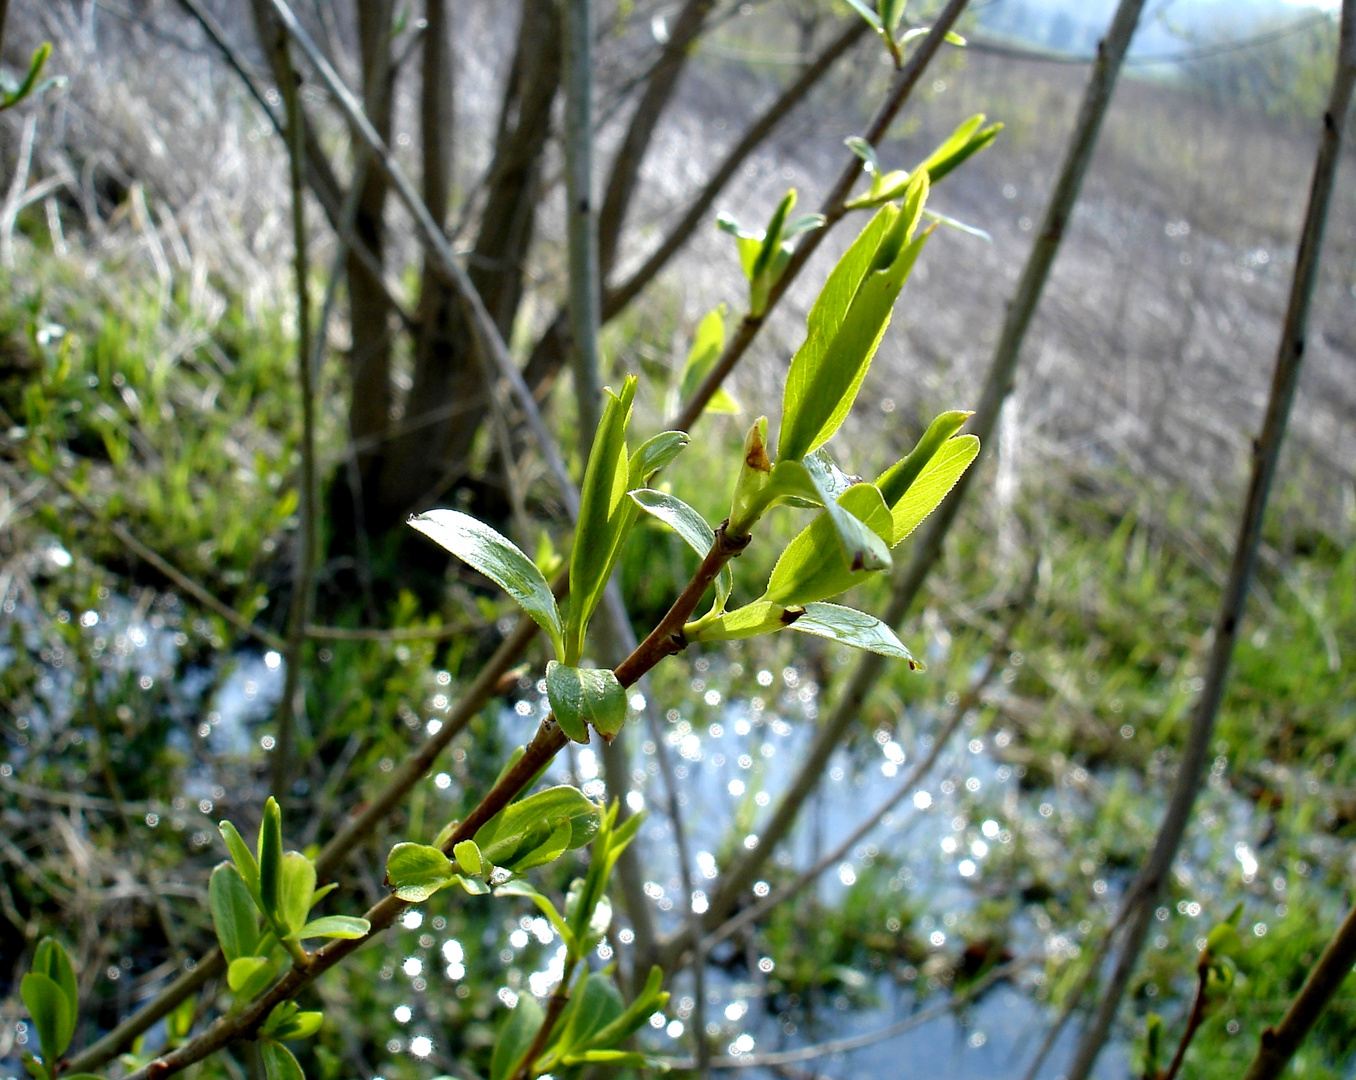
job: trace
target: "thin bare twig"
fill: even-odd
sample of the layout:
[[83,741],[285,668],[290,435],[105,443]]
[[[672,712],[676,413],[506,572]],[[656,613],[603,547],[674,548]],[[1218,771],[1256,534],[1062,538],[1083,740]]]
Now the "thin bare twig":
[[1153,846],[1132,886],[1140,902],[1097,1012],[1084,1031],[1068,1073],[1069,1080],[1086,1080],[1108,1035],[1122,997],[1135,968],[1146,937],[1154,899],[1160,894],[1186,831],[1200,787],[1257,556],[1264,518],[1298,381],[1307,335],[1309,311],[1318,274],[1320,253],[1340,155],[1341,138],[1356,78],[1356,0],[1344,0],[1337,64],[1315,164],[1265,419],[1253,447],[1253,465],[1229,574],[1214,627],[1214,637],[1204,682],[1180,761],[1172,796]]

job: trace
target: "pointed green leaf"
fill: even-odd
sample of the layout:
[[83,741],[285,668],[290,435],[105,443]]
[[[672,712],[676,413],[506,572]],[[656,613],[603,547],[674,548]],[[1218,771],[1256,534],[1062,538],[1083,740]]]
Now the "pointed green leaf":
[[281,861],[281,868],[277,917],[289,933],[295,933],[306,923],[316,882],[315,866],[301,853],[290,851],[285,853]]
[[645,1068],[649,1067],[651,1059],[641,1052],[606,1049],[604,1050],[592,1050],[564,1055],[562,1061],[564,1065],[597,1064],[618,1067]]
[[240,873],[232,863],[222,863],[213,870],[209,883],[209,901],[216,935],[223,954],[228,962],[243,957],[256,955],[259,939],[258,910]]
[[921,438],[907,456],[890,468],[878,478],[877,484],[887,504],[892,507],[896,505],[926,467],[938,453],[946,442],[960,429],[971,414],[967,411],[955,410],[941,413],[931,422]]
[[865,613],[837,605],[820,602],[806,603],[804,614],[791,625],[791,629],[836,641],[843,644],[889,657],[906,660],[913,669],[922,668],[887,624]]
[[[681,402],[688,402],[715,365],[722,353],[725,345],[724,321],[726,306],[722,303],[706,315],[699,323],[682,373],[678,395]],[[705,407],[708,413],[733,413],[738,411],[738,407],[726,391],[721,388]]]
[[778,205],[764,233],[762,245],[752,267],[751,279],[756,282],[770,270],[773,257],[782,244],[784,227],[787,216],[796,203],[797,193],[794,188],[789,190]]
[[21,1054],[21,1059],[26,1070],[33,1080],[51,1080],[51,1074],[44,1063],[36,1056],[25,1049]]
[[275,799],[270,796],[266,802],[257,842],[260,890],[265,915],[271,918],[279,918],[279,899],[281,886],[282,852],[280,809]]
[[251,894],[254,899],[259,900],[259,868],[257,860],[231,821],[223,820],[219,825],[219,830],[235,865]]
[[904,494],[892,507],[893,535],[892,546],[898,545],[937,507],[954,486],[979,453],[979,440],[972,434],[949,439],[928,462]]
[[525,993],[519,996],[517,1003],[496,1040],[491,1059],[489,1080],[511,1080],[531,1046],[535,1036],[545,1017],[540,1005],[530,994]]
[[55,939],[49,936],[40,941],[35,951],[31,971],[46,975],[56,983],[67,1000],[69,1024],[57,1034],[63,1042],[63,1051],[73,1036],[79,1009],[78,989],[73,965],[63,946]]
[[548,635],[559,653],[563,630],[555,599],[541,571],[512,541],[473,517],[450,509],[435,509],[410,518],[408,523],[498,585],[513,598]]
[[411,903],[422,903],[439,890],[452,882],[456,876],[451,862],[443,852],[435,847],[412,843],[401,843],[394,846],[388,856],[386,871],[387,884],[394,890],[397,897]]
[[316,1034],[320,1029],[323,1023],[323,1013],[318,1011],[301,1011],[296,1013],[283,1023],[279,1024],[273,1033],[273,1037],[278,1040],[299,1040],[309,1038]]
[[343,916],[325,916],[306,923],[295,935],[298,940],[306,940],[318,938],[357,940],[365,937],[371,930],[370,922],[366,918]]
[[74,1010],[62,987],[47,974],[31,972],[23,976],[20,987],[21,997],[37,1032],[44,1061],[50,1068],[57,1063],[69,1044],[75,1021]]
[[561,1018],[561,1033],[556,1045],[557,1052],[565,1055],[593,1046],[591,1039],[595,1034],[620,1017],[625,1012],[625,1003],[610,977],[599,972],[591,972],[576,987],[571,997],[568,1013]]
[[931,221],[939,223],[955,230],[982,240],[989,243],[993,243],[992,235],[983,229],[969,225],[954,218],[925,208],[922,215]]
[[637,385],[635,376],[626,377],[620,396],[606,389],[607,400],[593,442],[581,490],[579,516],[570,561],[570,599],[565,620],[564,651],[558,658],[573,666],[582,656],[586,628],[607,584],[629,528],[635,518],[634,507],[626,497],[629,463],[625,438]]
[[305,1080],[304,1074],[298,1062],[289,1049],[281,1043],[269,1040],[260,1042],[261,1055],[263,1059],[267,1080]]
[[538,846],[527,849],[520,849],[507,864],[507,868],[517,873],[553,862],[568,850],[572,832],[570,820],[563,817],[556,820],[549,835]]
[[631,456],[628,467],[628,488],[646,487],[657,473],[668,466],[689,444],[690,436],[684,431],[666,431],[653,436],[639,447]]
[[650,970],[645,985],[623,1014],[595,1033],[590,1041],[593,1047],[612,1047],[621,1043],[641,1027],[654,1012],[662,1010],[668,1002],[669,993],[662,991],[663,971],[655,965]]
[[277,969],[277,964],[266,957],[256,956],[237,958],[228,965],[227,974],[228,986],[240,1001],[251,1000],[271,984]]
[[970,157],[992,143],[1004,125],[996,124],[981,130],[985,118],[984,114],[976,114],[960,124],[914,171],[926,172],[933,183],[939,181]]
[[27,72],[22,82],[11,91],[0,94],[0,110],[7,109],[21,102],[35,91],[38,79],[52,50],[51,42],[43,42],[32,54]]
[[862,0],[847,0],[848,4],[874,29],[879,32],[882,28],[882,21],[878,14]]
[[497,865],[510,865],[514,858],[534,850],[548,840],[562,818],[569,819],[571,830],[568,849],[580,847],[592,840],[600,825],[601,809],[576,788],[560,784],[509,805],[503,812],[477,832],[475,840],[484,858]]
[[[850,570],[880,570],[891,566],[888,530],[881,534],[873,531],[863,518],[879,519],[886,509],[883,498],[873,485],[865,484],[852,485],[866,490],[854,498],[854,506],[859,498],[869,509],[863,517],[858,517],[842,505],[841,500],[847,493],[842,488],[845,477],[824,454],[817,452],[805,458],[803,465],[820,498],[834,529],[841,553]],[[870,494],[876,490],[875,498]]]
[[[817,439],[840,407],[844,417],[852,401],[843,399],[859,384],[869,357],[845,352],[849,345],[860,352],[866,349],[858,340],[864,319],[878,315],[879,297],[854,315],[855,332],[840,339],[840,334],[862,286],[872,272],[872,262],[900,212],[892,206],[881,207],[836,265],[808,316],[806,339],[792,359],[784,391],[782,425],[778,453],[779,460],[800,460],[829,436]],[[889,272],[881,276],[895,280]],[[883,332],[883,324],[874,328]]]
[[284,1000],[274,1005],[264,1022],[259,1031],[259,1038],[264,1039],[273,1038],[278,1030],[290,1021],[298,1012],[300,1007],[294,1000]]
[[[870,571],[852,569],[845,559],[838,538],[838,529],[833,518],[826,513],[816,517],[786,548],[773,568],[763,600],[785,607],[800,605],[838,595],[869,577]],[[855,521],[862,522],[876,537],[887,540],[892,536],[893,520],[879,491],[873,485],[856,484],[840,496],[837,505]]]
[[[699,512],[681,500],[669,494],[649,489],[630,492],[631,497],[647,512],[670,527],[703,559],[711,550],[715,540],[714,531]],[[731,569],[727,564],[719,573],[716,583],[717,608],[722,610],[734,586]]]
[[547,693],[553,713],[562,730],[574,741],[585,743],[589,741],[588,726],[592,725],[601,734],[610,737],[620,731],[625,721],[627,701],[625,692],[611,670],[574,668],[550,660],[546,670]]
[[799,609],[790,610],[779,605],[760,600],[725,613],[717,618],[688,624],[684,629],[685,636],[692,641],[739,640],[772,633],[784,628],[800,617]]

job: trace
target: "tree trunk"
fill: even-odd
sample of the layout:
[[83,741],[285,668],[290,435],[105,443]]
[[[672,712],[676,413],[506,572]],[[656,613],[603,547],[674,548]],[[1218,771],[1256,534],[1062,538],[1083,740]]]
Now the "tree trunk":
[[[522,295],[523,265],[532,241],[540,189],[541,160],[549,133],[551,109],[561,77],[560,19],[556,4],[527,1],[523,6],[517,45],[504,93],[481,226],[469,262],[469,275],[502,334],[509,338]],[[424,505],[465,474],[476,433],[489,407],[489,391],[474,353],[475,338],[459,304],[438,300],[442,287],[430,287],[437,275],[426,271],[425,294],[430,321],[422,335],[400,438],[393,441],[382,471],[381,503],[388,522]]]
[[[393,403],[391,377],[391,305],[381,280],[356,253],[350,253],[346,264],[351,326],[349,435],[355,445],[362,501],[366,510],[369,529],[381,527],[379,471]],[[389,143],[391,124],[391,0],[358,0],[356,11],[362,73],[364,111],[381,137]],[[354,237],[373,254],[379,265],[384,263],[384,211],[389,184],[381,170],[370,169],[366,170],[354,223]]]

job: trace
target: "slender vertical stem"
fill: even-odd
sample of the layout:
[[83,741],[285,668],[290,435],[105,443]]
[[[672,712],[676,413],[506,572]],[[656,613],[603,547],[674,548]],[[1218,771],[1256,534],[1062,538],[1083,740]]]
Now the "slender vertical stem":
[[591,0],[564,0],[565,73],[565,143],[566,165],[569,319],[573,343],[571,353],[577,402],[581,459],[586,459],[600,417],[601,382],[598,348],[598,331],[601,307],[598,262],[597,216],[592,197],[592,72],[591,68],[592,26]]
[[1306,340],[1309,312],[1318,273],[1320,253],[1339,160],[1342,134],[1356,78],[1356,0],[1344,0],[1336,70],[1318,149],[1262,434],[1253,442],[1253,467],[1228,577],[1214,627],[1214,638],[1204,683],[1179,764],[1173,793],[1157,836],[1125,903],[1136,897],[1139,905],[1098,1009],[1084,1031],[1068,1074],[1069,1080],[1086,1080],[1101,1050],[1147,935],[1150,913],[1180,847],[1202,780],[1260,543],[1262,526],[1298,381]]
[[9,0],[0,0],[0,57],[3,57],[3,47]]
[[288,619],[285,657],[285,685],[280,707],[271,771],[271,791],[280,802],[284,800],[291,781],[294,733],[302,688],[302,668],[306,626],[310,624],[318,532],[318,502],[316,486],[314,389],[305,207],[305,149],[299,90],[285,31],[280,25],[274,42],[279,70],[284,74],[280,88],[285,101],[288,155],[290,168],[294,254],[297,301],[297,350],[302,411],[300,528],[294,564],[293,592]]

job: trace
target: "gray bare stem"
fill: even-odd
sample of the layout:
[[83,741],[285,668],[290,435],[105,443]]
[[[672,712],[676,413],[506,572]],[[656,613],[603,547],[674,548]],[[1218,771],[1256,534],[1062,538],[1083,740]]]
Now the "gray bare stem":
[[[1215,634],[1204,683],[1178,769],[1174,790],[1154,844],[1132,887],[1141,901],[1098,1009],[1084,1031],[1068,1074],[1069,1080],[1086,1080],[1106,1039],[1146,938],[1151,907],[1164,885],[1187,828],[1203,774],[1260,543],[1263,522],[1300,373],[1324,233],[1339,160],[1342,134],[1356,78],[1356,0],[1344,0],[1337,64],[1318,149],[1265,418],[1260,435],[1253,444],[1253,468],[1228,577],[1214,628]],[[1315,982],[1317,967],[1295,1002],[1302,1009],[1286,1032],[1288,1051],[1271,1052],[1264,1037],[1263,1052],[1276,1066],[1254,1064],[1248,1076],[1277,1076],[1338,983]],[[1342,972],[1350,970],[1356,932],[1349,918],[1323,958],[1328,960],[1335,946],[1346,959]]]
[[[1010,391],[1023,339],[1057,252],[1095,145],[1116,77],[1140,13],[1144,0],[1121,0],[1090,77],[1071,140],[1041,228],[1008,313],[970,429],[985,444],[993,432],[1001,406]],[[856,718],[863,702],[884,668],[884,657],[867,653],[858,662],[801,767],[761,834],[759,846],[728,870],[712,905],[713,917],[720,918],[751,884],[765,860],[789,831],[804,802],[816,787],[832,754]],[[975,469],[971,468],[925,524],[910,561],[900,564],[883,621],[898,626],[912,606],[937,558]],[[840,205],[856,177],[855,164],[845,186],[835,196]],[[797,266],[804,244],[788,268],[788,274]],[[746,319],[732,344],[737,344],[750,320]],[[908,72],[919,55],[915,52],[900,79]],[[885,127],[873,124],[872,130],[878,139]],[[820,230],[807,236],[807,240],[825,232]],[[932,36],[943,23],[939,17]],[[693,403],[703,400],[699,391]]]
[[288,617],[285,656],[285,683],[279,710],[276,738],[271,764],[271,791],[280,802],[284,801],[291,782],[294,731],[299,710],[297,701],[302,694],[302,670],[307,626],[311,620],[318,536],[318,499],[316,483],[314,391],[305,199],[305,145],[299,93],[286,36],[280,27],[274,44],[278,68],[285,76],[280,87],[286,108],[297,309],[297,350],[302,413],[301,454],[301,525],[294,565],[293,593]]
[[3,56],[3,48],[4,36],[7,19],[9,0],[0,0],[0,56]]
[[600,417],[602,389],[598,349],[600,306],[598,220],[593,201],[592,166],[592,23],[591,0],[566,0],[564,13],[565,101],[564,137],[566,162],[568,289],[569,322],[573,343],[571,353],[578,417],[581,458],[585,461]]
[[[688,430],[749,347],[772,310],[836,222],[847,214],[845,202],[862,173],[862,161],[851,153],[844,169],[822,202],[819,211],[825,218],[824,227],[805,234],[778,281],[773,285],[761,316],[746,315],[711,371],[670,427]],[[929,31],[900,71],[862,137],[874,147],[879,143],[944,43],[946,35],[967,6],[968,0],[950,0],[936,16]]]

